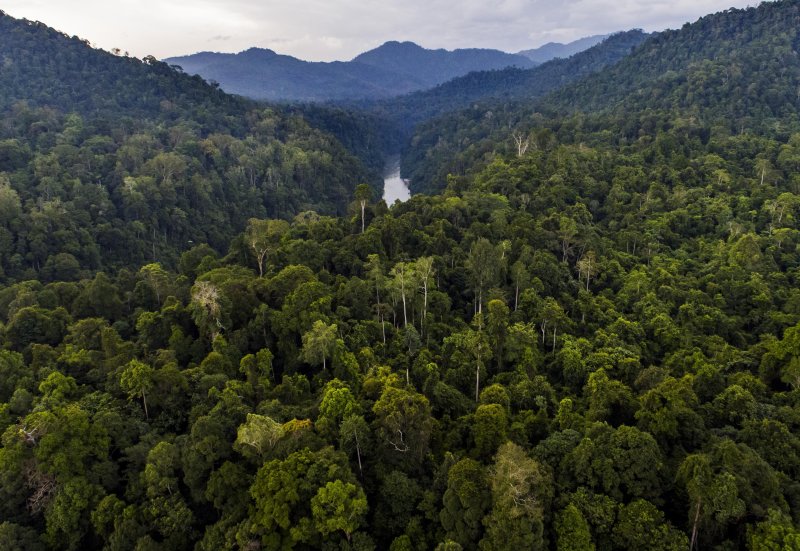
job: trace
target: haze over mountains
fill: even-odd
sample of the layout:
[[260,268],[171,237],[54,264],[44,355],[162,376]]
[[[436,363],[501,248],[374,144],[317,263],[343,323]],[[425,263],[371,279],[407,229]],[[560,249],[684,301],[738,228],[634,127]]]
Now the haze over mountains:
[[537,63],[544,63],[552,59],[559,58],[566,58],[585,50],[601,42],[609,36],[609,34],[600,34],[585,37],[568,43],[549,42],[535,49],[524,50],[517,53],[526,57]]
[[612,34],[593,46],[569,57],[551,59],[531,69],[521,69],[514,67],[490,71],[476,71],[453,79],[430,89],[422,90],[406,95],[377,102],[370,106],[392,119],[399,128],[407,129],[426,119],[465,107],[476,101],[503,100],[531,100],[618,62],[627,56],[651,35],[635,28],[634,30]]
[[268,49],[254,48],[235,54],[204,52],[187,56],[168,58],[165,62],[179,66],[187,73],[200,75],[207,80],[218,82],[221,88],[230,93],[263,100],[319,101],[387,98],[431,87],[471,71],[499,69],[511,66],[523,68],[533,67],[537,64],[526,57],[489,49],[429,50],[410,42],[387,42],[381,46],[362,54],[350,61],[322,62],[310,62],[277,53]]

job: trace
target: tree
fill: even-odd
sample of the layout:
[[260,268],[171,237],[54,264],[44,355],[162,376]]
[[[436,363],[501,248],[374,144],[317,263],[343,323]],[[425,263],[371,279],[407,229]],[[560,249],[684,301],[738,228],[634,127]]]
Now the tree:
[[92,484],[85,477],[76,477],[60,485],[45,514],[46,527],[45,540],[51,548],[58,548],[72,551],[84,548],[83,539],[90,530],[89,521],[90,513],[101,497],[102,488]]
[[557,331],[559,327],[563,327],[569,323],[569,320],[560,304],[553,297],[547,297],[542,305],[540,313],[540,330],[542,334],[542,343],[545,344],[546,333],[548,329],[552,329],[552,347],[555,351]]
[[555,521],[555,530],[557,534],[557,551],[594,551],[595,547],[591,537],[588,523],[578,508],[574,504],[570,503],[566,507],[557,514]]
[[[465,329],[465,330],[445,338],[443,343],[447,346],[452,346],[457,353],[461,354],[472,363],[474,362],[475,372],[474,397],[476,404],[479,400],[481,372],[487,361],[491,359],[491,351],[488,341],[483,331],[471,329]],[[476,314],[476,320],[479,327],[481,326],[482,313]]]
[[515,286],[514,299],[514,311],[517,310],[519,303],[520,291],[525,289],[530,284],[531,278],[526,265],[522,260],[519,260],[511,266],[511,276]]
[[150,391],[154,385],[154,371],[152,367],[144,363],[137,360],[131,360],[120,375],[120,388],[127,393],[130,399],[137,396],[141,396],[146,417],[149,418],[146,393]]
[[419,257],[414,264],[414,271],[422,288],[423,294],[423,307],[422,316],[420,322],[421,332],[424,332],[424,324],[427,318],[428,302],[428,292],[431,281],[435,274],[434,261],[432,257]]
[[326,362],[335,341],[337,328],[336,324],[329,325],[320,320],[316,320],[311,329],[302,336],[303,347],[301,353],[303,361],[313,365],[317,365],[322,362],[323,370],[326,370]]
[[161,441],[150,450],[147,455],[147,462],[141,477],[142,481],[145,486],[148,497],[155,498],[179,492],[179,483],[178,472],[180,464],[180,450],[172,443],[165,441]]
[[516,146],[517,150],[517,157],[522,157],[526,152],[529,146],[530,141],[529,136],[521,132],[515,131],[512,133],[512,137]]
[[481,521],[486,510],[490,505],[490,495],[488,489],[488,483],[484,469],[478,462],[471,459],[462,459],[450,467],[447,476],[447,487],[443,497],[443,507],[439,513],[439,519],[446,532],[447,539],[456,542],[465,549],[476,549],[482,530]]
[[238,427],[235,445],[237,449],[246,455],[250,454],[253,449],[256,453],[256,458],[262,458],[284,437],[285,433],[283,425],[269,417],[251,413],[248,413],[246,422]]
[[338,430],[344,419],[361,414],[361,408],[349,388],[337,378],[326,384],[320,405],[316,425],[318,431],[330,440],[337,440],[339,436]]
[[0,548],[9,551],[44,551],[46,548],[39,535],[36,530],[28,527],[6,521],[0,524]]
[[384,315],[384,306],[381,302],[380,293],[385,284],[385,278],[381,264],[379,255],[375,254],[370,254],[364,267],[367,276],[373,284],[375,291],[375,295],[376,301],[374,307],[376,314],[381,325],[382,336],[384,345],[386,342],[386,337]]
[[618,548],[625,549],[638,549],[650,551],[684,551],[689,545],[688,537],[664,520],[664,514],[648,501],[639,499],[623,506],[620,511],[613,532],[613,540]]
[[503,257],[501,249],[495,246],[486,238],[479,238],[472,246],[466,261],[465,265],[475,289],[476,295],[476,312],[482,313],[483,295],[486,290],[497,281],[501,272],[503,265]]
[[209,337],[212,342],[220,332],[226,328],[223,323],[225,320],[225,312],[223,308],[223,298],[217,286],[208,281],[202,280],[196,282],[191,291],[191,302],[189,306],[196,324],[201,331],[206,330]]
[[596,275],[598,270],[597,265],[597,260],[594,251],[587,251],[576,264],[579,276],[579,280],[582,275],[585,279],[586,291],[589,291],[589,284],[592,277]]
[[[317,523],[313,521],[312,501],[320,489],[329,483],[338,480],[344,483],[351,483],[352,476],[347,465],[345,457],[329,448],[314,452],[307,448],[291,454],[284,459],[275,459],[264,464],[258,471],[250,491],[254,504],[246,530],[247,535],[259,537],[264,547],[290,549],[300,543],[312,544],[319,535]],[[325,520],[325,513],[332,500],[323,500],[320,519]],[[349,511],[361,511],[361,505],[357,505]],[[334,530],[339,528],[334,521]],[[353,494],[344,492],[345,496]]]
[[433,422],[429,403],[426,397],[415,392],[391,386],[387,386],[373,406],[376,434],[391,458],[401,459],[401,463],[407,467],[414,467],[427,453]]
[[472,428],[475,445],[475,451],[480,458],[487,458],[492,456],[497,449],[506,439],[508,425],[508,421],[505,409],[500,404],[482,404],[476,410],[473,419],[473,424]]
[[283,236],[287,233],[290,227],[288,222],[284,220],[261,220],[253,218],[249,220],[244,234],[246,242],[256,259],[259,270],[259,277],[263,277],[264,273],[264,267],[267,255],[277,249]]
[[616,430],[605,424],[598,423],[588,429],[581,443],[567,456],[567,463],[578,483],[620,501],[632,498],[644,498],[657,499],[662,491],[661,479],[664,462],[661,451],[653,437],[633,427],[623,426]]
[[504,301],[494,299],[489,301],[487,308],[487,317],[486,331],[491,343],[492,350],[492,354],[496,360],[496,367],[498,372],[503,371],[503,361],[505,357],[505,345],[508,333],[508,326],[510,313],[508,307]]
[[395,290],[400,293],[403,307],[403,315],[404,327],[408,325],[407,304],[407,295],[409,291],[414,288],[416,275],[414,269],[414,263],[399,262],[391,269],[392,285]]
[[361,525],[368,510],[367,499],[362,489],[354,484],[344,482],[340,480],[335,480],[320,488],[312,499],[311,504],[312,513],[315,524],[320,533],[326,536],[337,531],[343,531],[348,541],[350,541],[352,533]]
[[510,441],[501,446],[497,453],[489,478],[492,498],[492,510],[484,520],[486,535],[479,545],[483,550],[546,549],[543,537],[544,519],[553,493],[552,482],[546,470],[536,461],[528,456],[522,448]]
[[780,551],[794,549],[800,549],[800,532],[794,524],[789,516],[776,509],[770,509],[767,519],[754,526],[749,526],[747,531],[748,549],[752,551]]
[[369,427],[364,419],[362,415],[349,415],[343,419],[339,428],[340,442],[340,447],[346,450],[351,448],[355,450],[359,468],[359,473],[363,475],[362,458],[362,449],[368,450],[371,438]]
[[705,454],[693,454],[686,457],[680,467],[678,473],[678,479],[685,484],[690,506],[689,512],[691,531],[690,551],[699,545],[699,540],[701,523],[712,517],[714,522],[724,525],[731,520],[737,519],[743,516],[746,510],[745,504],[739,496],[735,477],[729,472],[715,473],[712,467],[711,458]]
[[372,195],[372,188],[367,184],[362,183],[356,186],[354,193],[355,199],[359,204],[361,212],[361,233],[363,234],[365,230],[365,208]]

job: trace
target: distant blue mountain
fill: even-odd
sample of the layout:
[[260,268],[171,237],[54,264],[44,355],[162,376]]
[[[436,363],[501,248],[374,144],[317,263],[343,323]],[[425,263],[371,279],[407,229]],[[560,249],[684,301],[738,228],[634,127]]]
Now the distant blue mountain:
[[603,35],[595,35],[582,38],[565,44],[552,42],[543,45],[537,48],[519,52],[518,55],[524,56],[536,63],[540,64],[556,58],[567,58],[575,54],[583,51],[600,43],[610,35],[607,34]]
[[252,48],[237,54],[203,52],[191,55],[164,59],[168,64],[180,66],[186,73],[199,75],[209,81],[215,81],[227,92],[262,100],[317,101],[388,98],[430,88],[454,78],[475,71],[502,69],[507,67],[532,68],[538,64],[524,56],[487,49],[432,50],[423,48],[411,42],[387,42],[376,49],[366,52],[347,62],[308,62],[266,49]]

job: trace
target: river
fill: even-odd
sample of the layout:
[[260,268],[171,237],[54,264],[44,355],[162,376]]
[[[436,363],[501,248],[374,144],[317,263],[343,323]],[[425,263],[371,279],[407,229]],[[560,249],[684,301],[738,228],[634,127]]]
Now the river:
[[404,202],[410,198],[410,192],[408,188],[408,182],[400,177],[400,156],[393,156],[387,163],[384,175],[384,187],[383,198],[387,205],[391,206],[396,201]]

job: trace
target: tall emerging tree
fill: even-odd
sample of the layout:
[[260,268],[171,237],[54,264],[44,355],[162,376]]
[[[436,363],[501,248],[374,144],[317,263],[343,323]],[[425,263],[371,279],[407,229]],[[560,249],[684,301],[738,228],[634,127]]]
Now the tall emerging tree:
[[303,345],[301,353],[302,359],[308,363],[314,365],[322,364],[324,371],[326,368],[326,362],[331,353],[331,350],[336,339],[336,332],[337,328],[336,324],[329,325],[320,320],[316,320],[311,329],[302,336],[302,341]]
[[407,304],[407,299],[408,293],[412,291],[414,286],[415,272],[413,263],[403,262],[398,262],[391,270],[393,288],[400,294],[403,308],[403,313],[404,327],[408,325]]
[[420,322],[421,331],[424,331],[424,324],[427,315],[428,297],[428,292],[430,283],[435,274],[433,257],[419,257],[414,265],[414,271],[416,275],[423,292],[423,307],[422,316]]
[[485,291],[495,284],[500,275],[503,264],[503,254],[501,248],[494,246],[487,238],[480,238],[473,244],[466,261],[466,267],[473,285],[476,293],[477,305],[476,309],[478,313],[482,313],[483,296]]
[[381,302],[380,291],[384,288],[385,282],[385,278],[381,264],[379,255],[375,254],[371,254],[367,256],[367,261],[364,268],[375,289],[375,309],[381,324],[382,333],[384,345],[386,341],[385,322],[383,313],[383,305]]
[[278,247],[282,238],[288,231],[290,227],[288,222],[284,220],[262,220],[253,218],[249,220],[244,235],[248,246],[255,256],[259,270],[259,276],[263,278],[264,272],[264,267],[267,255]]
[[132,360],[121,373],[120,378],[120,388],[128,394],[129,398],[140,396],[142,400],[145,414],[149,420],[146,394],[154,385],[153,377],[155,372],[152,367],[144,363],[137,360]]
[[585,282],[586,290],[589,291],[589,286],[591,278],[597,274],[597,261],[595,253],[592,251],[587,251],[576,264],[579,276],[579,282],[581,277],[585,278]]
[[340,442],[340,447],[346,450],[351,449],[355,449],[360,474],[363,474],[362,457],[362,450],[367,448],[370,443],[370,432],[369,427],[364,419],[362,415],[349,415],[343,419],[339,428]]
[[517,260],[511,267],[511,276],[514,283],[515,290],[514,305],[514,311],[517,310],[519,302],[520,291],[525,289],[530,283],[531,277],[526,265],[522,260]]
[[191,291],[191,300],[189,308],[198,327],[201,331],[206,331],[213,342],[216,337],[224,328],[223,321],[222,296],[217,286],[210,282],[205,280],[196,282]]
[[365,230],[365,208],[372,196],[372,190],[368,184],[361,183],[355,189],[354,196],[360,207],[361,215],[361,233],[363,234]]
[[485,369],[486,362],[491,358],[491,349],[486,336],[482,329],[482,314],[478,313],[472,325],[477,326],[477,330],[469,328],[448,337],[444,340],[445,345],[452,346],[454,350],[460,354],[465,358],[473,361],[475,369],[475,403],[479,401],[481,375],[481,371]]

